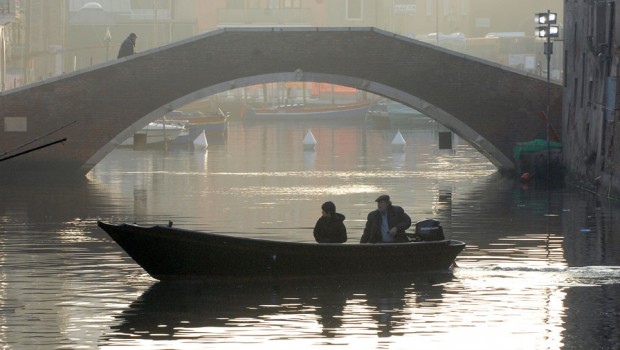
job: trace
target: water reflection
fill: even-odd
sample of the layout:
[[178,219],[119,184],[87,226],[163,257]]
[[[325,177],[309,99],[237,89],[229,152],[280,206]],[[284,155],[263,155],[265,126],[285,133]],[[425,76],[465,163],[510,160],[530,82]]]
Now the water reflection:
[[[466,145],[457,144],[451,152],[437,150],[437,130],[402,130],[407,146],[404,153],[395,157],[390,146],[394,131],[339,125],[316,125],[311,128],[319,143],[313,155],[304,154],[301,143],[308,125],[262,125],[244,126],[232,124],[226,143],[210,143],[208,151],[179,150],[114,151],[81,183],[53,182],[22,182],[12,177],[0,184],[0,348],[15,349],[139,348],[150,349],[263,346],[277,347],[346,346],[353,348],[434,348],[439,344],[457,348],[473,344],[482,349],[542,349],[617,348],[620,319],[620,250],[618,205],[572,188],[522,187],[520,182],[499,176],[488,162]],[[177,227],[257,237],[310,242],[321,203],[330,198],[347,217],[348,244],[356,244],[378,193],[387,193],[415,219],[435,218],[442,222],[446,236],[469,244],[457,261],[460,267],[449,278],[407,279],[377,283],[365,280],[319,281],[299,284],[288,281],[255,286],[194,284],[176,285],[156,283],[96,226],[96,220],[148,224],[174,222]]]
[[54,181],[44,182],[39,181],[31,182],[24,182],[19,179],[4,179],[0,188],[0,223],[5,224],[15,223],[54,222],[66,222],[89,215],[88,210],[91,204],[105,206],[106,198],[101,196],[98,188],[89,184],[85,181],[73,182]]
[[566,307],[566,315],[562,335],[567,349],[617,349],[620,345],[620,284],[605,284],[600,287],[580,287],[570,288],[567,292],[565,301]]
[[[214,342],[213,337],[231,338],[230,328],[235,328],[233,333],[238,335],[246,329],[256,338],[274,339],[274,328],[279,328],[276,334],[285,339],[292,336],[299,337],[297,328],[302,320],[314,320],[314,326],[309,325],[304,332],[310,337],[336,338],[357,333],[367,333],[368,329],[375,328],[378,337],[402,336],[409,311],[404,308],[432,307],[433,303],[441,303],[443,291],[442,284],[452,280],[453,274],[440,273],[397,275],[362,280],[345,276],[308,280],[284,281],[260,284],[214,284],[206,282],[160,282],[152,286],[119,316],[119,324],[113,327],[108,341],[112,343],[122,340],[127,341],[137,337],[155,340],[169,339],[201,339]],[[375,326],[367,325],[371,319]],[[214,330],[209,327],[218,327],[222,330]]]

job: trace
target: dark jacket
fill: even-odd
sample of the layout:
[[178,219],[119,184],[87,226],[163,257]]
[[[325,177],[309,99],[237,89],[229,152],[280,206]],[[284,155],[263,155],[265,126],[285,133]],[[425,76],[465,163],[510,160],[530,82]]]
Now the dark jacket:
[[[387,216],[389,228],[397,227],[396,242],[404,242],[408,241],[405,231],[407,229],[411,226],[411,219],[404,211],[402,207],[396,206],[389,206],[387,209]],[[366,225],[363,234],[359,243],[383,243],[381,232],[381,221],[382,219],[380,211],[377,209],[368,214]]]
[[315,238],[318,243],[342,243],[346,242],[347,238],[346,228],[343,222],[345,219],[345,215],[336,212],[332,217],[325,217],[321,216],[316,223],[313,233]]
[[121,58],[127,56],[133,55],[135,52],[135,39],[130,37],[127,37],[123,42],[120,47],[117,58]]

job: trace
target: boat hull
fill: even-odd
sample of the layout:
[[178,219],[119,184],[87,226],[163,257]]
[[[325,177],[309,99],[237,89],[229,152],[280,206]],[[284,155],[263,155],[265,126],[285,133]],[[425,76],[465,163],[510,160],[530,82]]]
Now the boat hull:
[[376,128],[403,127],[411,127],[419,125],[428,125],[429,123],[433,123],[433,120],[427,117],[418,111],[407,106],[397,103],[390,103],[388,104],[380,105],[368,113],[367,119],[372,120]]
[[243,115],[245,121],[303,121],[326,120],[364,120],[369,108],[371,105],[371,101],[363,101],[356,103],[338,105],[308,106],[296,106],[269,108],[247,108]]
[[324,244],[289,242],[238,237],[180,229],[163,226],[145,227],[125,224],[115,225],[99,222],[99,226],[105,231],[148,273],[153,277],[160,280],[206,278],[235,278],[304,277],[331,275],[374,274],[418,272],[448,269],[465,246],[463,242],[451,240],[432,242],[417,242],[386,244]]
[[[147,145],[154,145],[173,141],[180,136],[184,129],[181,127],[173,125],[166,125],[159,123],[150,123],[146,127],[140,130],[135,133],[137,135],[146,135],[146,141],[145,141]],[[126,140],[120,144],[125,147],[134,145],[134,137],[131,137]]]
[[175,145],[190,145],[204,132],[210,142],[212,138],[219,139],[226,138],[228,127],[228,114],[220,110],[216,113],[209,113],[205,114],[197,111],[187,114],[178,110],[176,110],[166,115],[166,120],[177,123],[184,126],[185,132],[175,139],[173,143]]
[[192,144],[192,142],[204,132],[206,136],[209,141],[226,138],[227,134],[228,121],[224,119],[222,121],[200,124],[187,124],[187,130],[186,134],[183,134],[176,138],[173,143],[175,145],[185,145]]

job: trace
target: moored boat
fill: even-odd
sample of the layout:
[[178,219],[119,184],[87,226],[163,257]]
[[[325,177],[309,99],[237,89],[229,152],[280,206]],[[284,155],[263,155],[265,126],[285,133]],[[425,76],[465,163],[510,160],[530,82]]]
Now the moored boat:
[[326,120],[364,120],[369,108],[372,104],[372,100],[362,100],[357,102],[342,104],[332,104],[316,105],[306,104],[280,105],[260,108],[250,107],[246,107],[242,114],[245,121],[291,121]]
[[394,102],[387,105],[387,109],[389,116],[391,125],[405,125],[419,123],[428,123],[433,121],[421,113],[417,110],[402,104]]
[[149,146],[172,141],[179,137],[185,129],[181,126],[163,121],[155,121],[157,122],[152,122],[137,132],[133,136],[122,142],[120,146],[133,146],[135,137],[140,137],[145,138],[145,144]]
[[213,233],[194,231],[166,226],[154,226],[148,227],[131,224],[121,224],[117,225],[98,222],[98,226],[108,233],[149,275],[160,280],[178,279],[231,278],[254,279],[277,277],[312,277],[329,275],[376,274],[418,272],[448,269],[465,246],[464,242],[453,240],[429,241],[380,244],[326,244],[291,242],[239,237]]
[[372,120],[374,124],[377,128],[402,127],[408,127],[433,123],[434,121],[416,110],[400,103],[396,102],[388,102],[382,101],[372,106],[367,115],[367,119]]
[[216,113],[209,113],[205,114],[201,112],[184,113],[180,111],[173,111],[165,116],[165,120],[183,124],[187,132],[181,135],[174,143],[177,144],[189,144],[204,132],[207,138],[220,137],[225,137],[227,132],[229,114],[220,110]]
[[375,127],[383,129],[384,128],[389,128],[390,124],[389,113],[387,109],[387,103],[383,101],[379,101],[371,106],[368,111],[366,116],[366,120],[372,121]]

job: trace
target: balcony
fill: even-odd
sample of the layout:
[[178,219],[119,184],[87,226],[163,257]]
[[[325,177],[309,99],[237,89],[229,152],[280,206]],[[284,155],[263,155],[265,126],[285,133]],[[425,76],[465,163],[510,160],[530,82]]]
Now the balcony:
[[218,25],[270,25],[298,25],[311,26],[311,10],[307,8],[252,8],[250,9],[218,9]]

